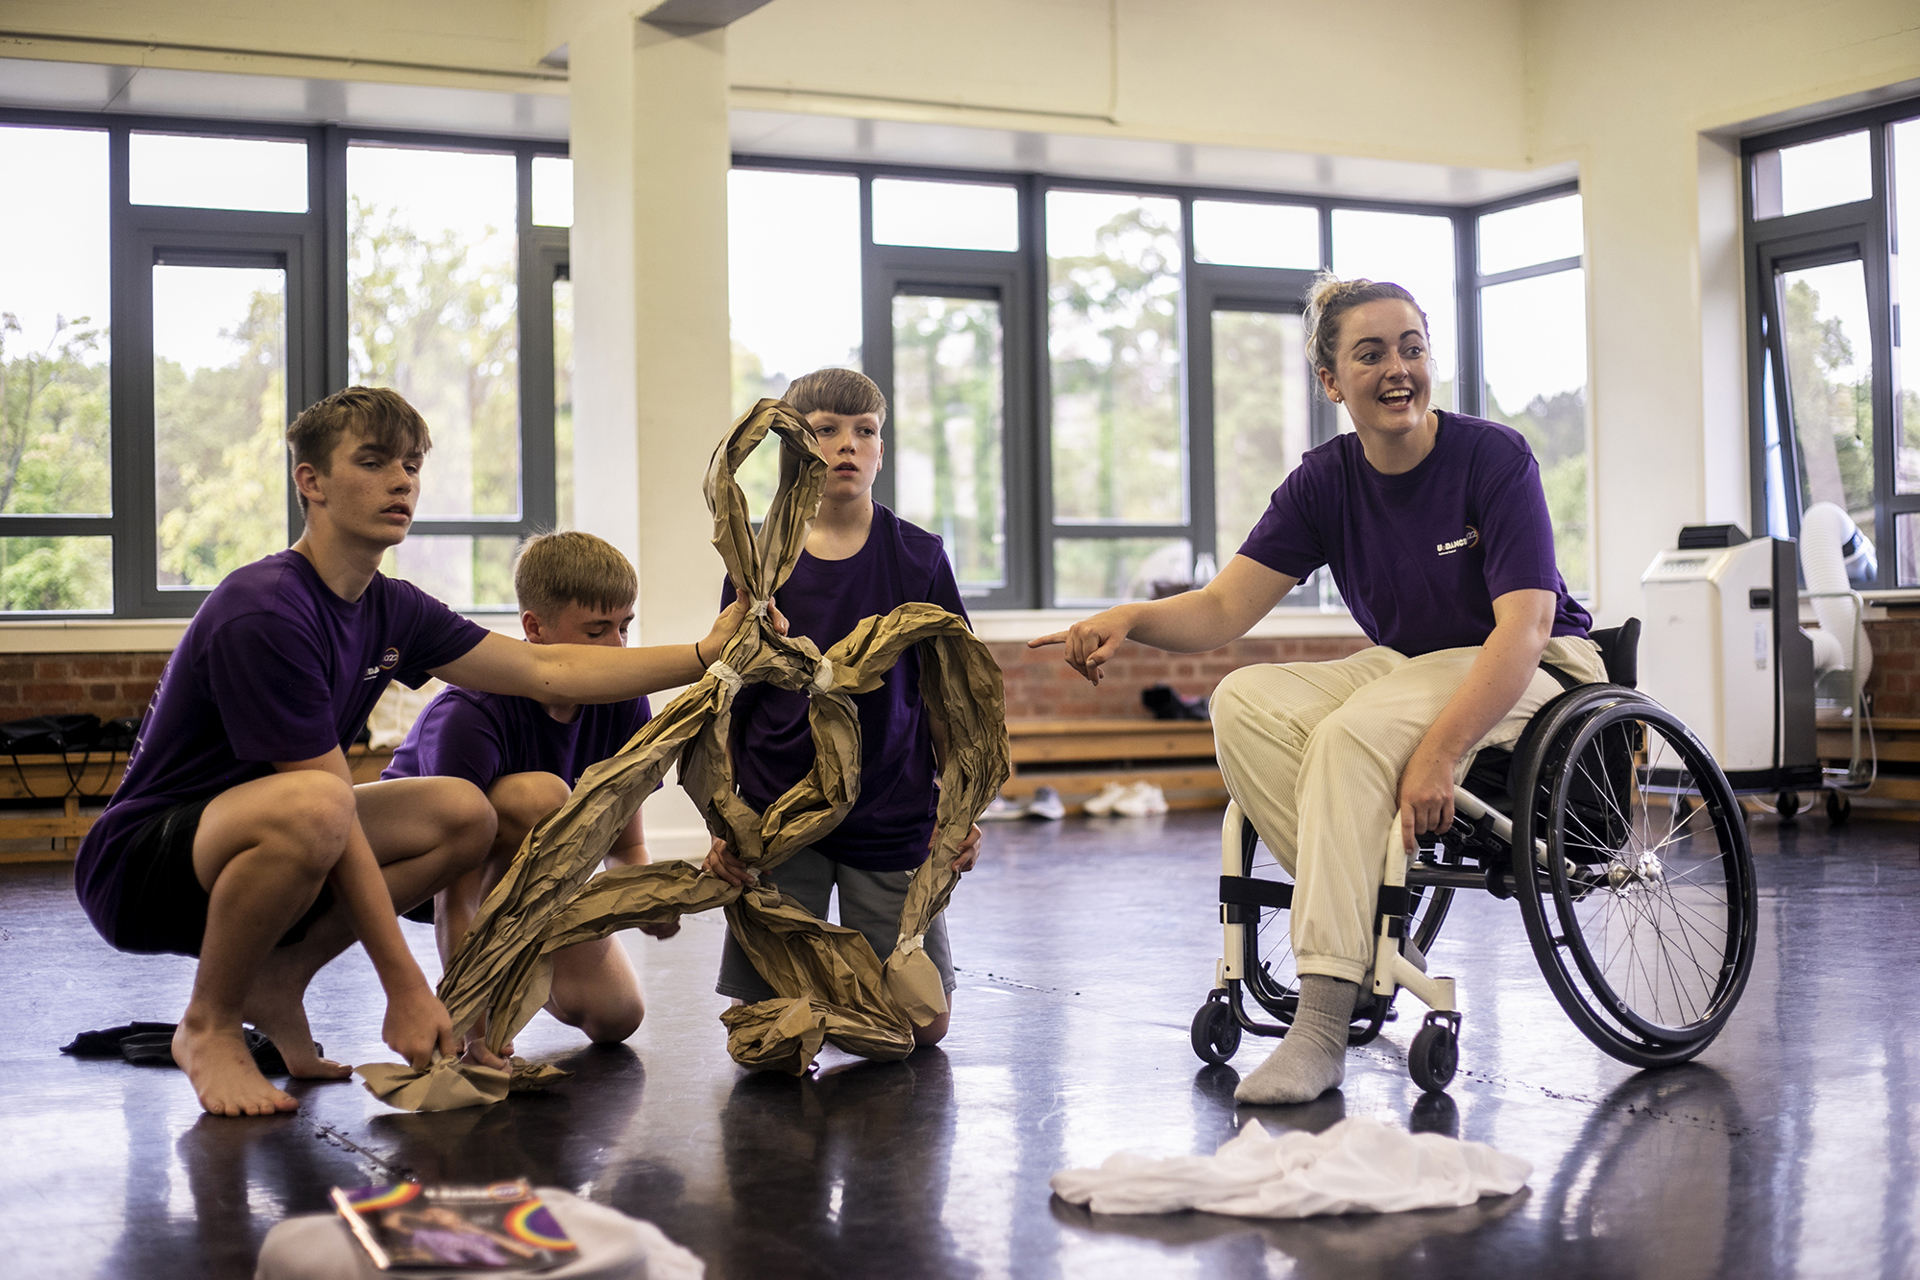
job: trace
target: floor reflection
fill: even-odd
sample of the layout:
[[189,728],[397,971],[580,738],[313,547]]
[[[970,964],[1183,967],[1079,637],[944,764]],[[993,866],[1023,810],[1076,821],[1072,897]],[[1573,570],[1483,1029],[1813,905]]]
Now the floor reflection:
[[[108,952],[79,915],[67,870],[0,868],[0,915],[13,939],[0,970],[0,1197],[12,1209],[0,1246],[5,1276],[249,1277],[258,1241],[281,1216],[324,1209],[327,1188],[405,1176],[466,1181],[525,1175],[647,1218],[704,1259],[709,1280],[1015,1277],[1176,1280],[1284,1276],[1370,1277],[1915,1275],[1920,1096],[1899,978],[1920,964],[1920,933],[1898,926],[1920,902],[1913,828],[1857,816],[1851,829],[1754,822],[1761,902],[1754,976],[1725,1032],[1694,1065],[1637,1074],[1575,1033],[1541,979],[1512,904],[1463,893],[1433,957],[1460,981],[1466,1015],[1462,1071],[1446,1095],[1424,1096],[1405,1076],[1406,1023],[1351,1056],[1344,1089],[1306,1108],[1238,1107],[1231,1093],[1273,1044],[1250,1036],[1231,1066],[1199,1066],[1187,1023],[1212,982],[1219,945],[1217,815],[1173,814],[1155,824],[1072,822],[998,829],[954,900],[951,924],[962,985],[949,1041],[898,1064],[866,1064],[830,1051],[811,1078],[744,1074],[727,1059],[712,986],[722,933],[701,925],[643,952],[649,1016],[627,1048],[593,1049],[543,1016],[524,1032],[524,1048],[575,1073],[552,1091],[485,1109],[422,1116],[391,1112],[354,1084],[298,1085],[299,1114],[262,1120],[201,1119],[182,1073],[58,1055],[75,1030],[152,1017],[184,1002],[192,966]],[[1118,1152],[1211,1153],[1249,1123],[1319,1132],[1348,1114],[1493,1145],[1534,1162],[1529,1191],[1462,1209],[1271,1224],[1192,1213],[1150,1219],[1099,1217],[1051,1198],[1047,1178]],[[362,959],[322,976],[327,1043],[352,1061],[378,1061],[379,983]]]
[[721,1148],[735,1215],[735,1274],[833,1274],[847,1263],[877,1250],[889,1271],[900,1276],[971,1274],[954,1266],[953,1243],[943,1224],[954,1124],[950,1059],[942,1050],[928,1047],[902,1062],[849,1065],[798,1078],[768,1073],[745,1074],[736,1084],[721,1115]]

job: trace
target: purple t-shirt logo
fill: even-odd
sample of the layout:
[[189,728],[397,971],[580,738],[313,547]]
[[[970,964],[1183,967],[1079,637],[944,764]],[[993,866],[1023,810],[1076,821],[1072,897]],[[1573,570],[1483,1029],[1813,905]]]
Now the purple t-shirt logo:
[[[1483,645],[1495,626],[1492,600],[1516,590],[1552,590],[1557,598],[1552,635],[1586,636],[1591,616],[1568,594],[1556,564],[1551,521],[1535,460],[1523,436],[1507,426],[1440,410],[1433,449],[1413,470],[1389,477],[1371,468],[1358,437],[1348,432],[1308,451],[1282,482],[1239,553],[1281,574],[1303,580],[1324,564],[1329,567],[1342,599],[1369,639],[1409,657],[1444,649]],[[1409,574],[1407,566],[1423,564],[1426,570]]]

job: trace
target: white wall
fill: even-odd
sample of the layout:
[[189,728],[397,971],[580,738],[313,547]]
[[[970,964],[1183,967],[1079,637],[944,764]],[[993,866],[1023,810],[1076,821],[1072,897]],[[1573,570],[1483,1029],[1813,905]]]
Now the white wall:
[[[1599,614],[1615,622],[1639,606],[1638,573],[1680,524],[1706,518],[1747,519],[1744,345],[1740,323],[1737,147],[1727,140],[1740,123],[1920,78],[1920,13],[1911,0],[1511,0],[1380,0],[1364,9],[1302,0],[775,0],[727,31],[727,74],[733,106],[1247,146],[1512,169],[1577,161],[1585,194]],[[383,78],[539,76],[538,59],[589,11],[632,11],[607,0],[360,0],[320,7],[288,0],[116,3],[9,0],[4,27],[45,38],[0,40],[0,54],[271,71],[277,59],[332,59],[344,78],[354,58],[376,58]],[[256,50],[217,55],[167,47],[59,43],[73,36]],[[703,557],[705,531],[681,527],[657,531]]]
[[1529,150],[1538,163],[1575,159],[1581,167],[1588,251],[1590,370],[1600,614],[1616,622],[1639,607],[1639,574],[1682,524],[1713,518],[1748,522],[1744,347],[1739,290],[1737,149],[1718,136],[1746,121],[1920,77],[1920,10],[1909,0],[1809,4],[1802,0],[1609,0],[1537,0],[1527,8]]
[[[735,104],[903,119],[939,119],[1166,139],[1499,167],[1526,167],[1522,6],[1519,0],[1389,1],[1364,8],[1304,0],[776,0],[730,28],[729,52]],[[1345,66],[1355,74],[1331,76],[1328,68]]]

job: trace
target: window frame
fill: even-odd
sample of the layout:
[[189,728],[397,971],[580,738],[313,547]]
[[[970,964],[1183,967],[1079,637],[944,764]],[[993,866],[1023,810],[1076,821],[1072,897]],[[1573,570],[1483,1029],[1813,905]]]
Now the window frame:
[[[1581,193],[1577,179],[1535,191],[1477,206],[1467,227],[1466,244],[1462,247],[1457,279],[1472,281],[1465,291],[1472,293],[1474,326],[1470,339],[1463,338],[1462,381],[1466,381],[1467,360],[1464,349],[1470,340],[1472,352],[1471,410],[1463,410],[1487,419],[1488,402],[1485,375],[1484,293],[1488,288],[1587,268],[1586,252],[1574,255],[1491,273],[1480,273],[1481,248],[1480,237],[1481,219],[1492,214]],[[1591,409],[1591,361],[1587,359],[1583,395],[1587,408],[1584,448],[1588,463],[1587,518],[1589,532],[1594,526],[1593,466],[1594,426]],[[1597,540],[1589,534],[1587,548],[1587,589],[1568,591],[1576,600],[1591,602],[1598,579]],[[1583,301],[1590,295],[1590,282],[1583,279]],[[1457,395],[1466,395],[1465,387]],[[1582,212],[1584,235],[1584,202]]]
[[[1585,266],[1584,255],[1481,277],[1477,270],[1479,217],[1580,191],[1575,179],[1480,203],[1459,205],[1044,174],[1031,172],[789,157],[742,151],[733,154],[731,167],[778,172],[846,174],[860,180],[862,367],[892,403],[891,282],[910,276],[917,292],[930,291],[945,279],[958,287],[993,275],[1025,300],[1024,353],[1016,336],[1016,309],[1004,301],[1009,575],[1007,587],[968,597],[977,608],[1054,610],[1054,538],[1185,538],[1195,555],[1210,548],[1221,563],[1235,550],[1214,547],[1211,378],[1196,376],[1195,352],[1211,353],[1210,335],[1197,333],[1195,299],[1262,310],[1298,309],[1314,272],[1295,269],[1229,266],[1196,260],[1191,206],[1196,199],[1313,207],[1320,217],[1320,270],[1331,270],[1335,209],[1446,217],[1453,227],[1456,331],[1455,412],[1484,415],[1480,286]],[[1051,465],[1051,375],[1045,197],[1055,190],[1177,198],[1181,207],[1180,408],[1187,491],[1186,521],[1166,524],[1058,523],[1054,514]],[[927,249],[873,243],[871,184],[876,177],[1014,185],[1019,193],[1020,245],[1015,252]],[[1312,397],[1313,440],[1322,443],[1337,432],[1337,412],[1317,394]],[[1296,604],[1344,613],[1332,591],[1325,590]],[[875,485],[875,500],[892,504],[892,477],[884,468]],[[890,421],[882,439],[893,445]]]
[[[556,518],[551,290],[524,288],[530,272],[565,270],[569,229],[532,224],[531,173],[535,155],[568,156],[564,141],[186,116],[113,114],[0,107],[0,126],[78,129],[106,133],[108,145],[110,468],[110,515],[0,515],[0,537],[111,537],[114,609],[0,613],[0,623],[191,617],[210,590],[158,586],[151,284],[156,255],[174,254],[183,262],[277,264],[287,270],[287,418],[349,382],[347,150],[354,142],[512,155],[516,166],[516,300],[520,498],[518,516],[418,517],[409,534],[523,537],[554,526]],[[129,141],[135,132],[302,141],[308,148],[308,210],[300,214],[132,204]],[[287,465],[288,545],[305,526]],[[464,611],[475,614],[508,613],[510,608],[475,606]]]
[[[1920,96],[1750,136],[1741,142],[1742,221],[1746,301],[1750,519],[1757,537],[1769,533],[1798,540],[1800,525],[1799,454],[1776,282],[1780,272],[1857,260],[1862,263],[1869,319],[1869,408],[1873,429],[1874,539],[1879,559],[1875,591],[1911,591],[1898,583],[1897,518],[1920,513],[1920,493],[1896,493],[1899,374],[1895,353],[1902,317],[1893,297],[1893,258],[1897,252],[1890,135],[1893,125],[1920,117]],[[1864,130],[1868,133],[1871,193],[1868,199],[1785,215],[1760,217],[1763,158],[1775,150]],[[1773,530],[1768,479],[1767,431],[1769,416],[1778,425],[1784,529]]]

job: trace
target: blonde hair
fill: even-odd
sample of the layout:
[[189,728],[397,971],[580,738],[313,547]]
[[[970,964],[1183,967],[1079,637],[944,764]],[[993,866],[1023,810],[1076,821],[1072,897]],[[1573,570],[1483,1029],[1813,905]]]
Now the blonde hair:
[[617,610],[631,605],[637,597],[637,576],[630,562],[614,546],[591,534],[576,530],[532,535],[520,549],[514,565],[514,585],[520,608],[552,623],[570,602],[591,609]]
[[861,372],[839,367],[829,367],[807,374],[791,383],[783,397],[803,418],[818,410],[851,417],[872,413],[884,424],[888,405],[877,384]]
[[1342,280],[1327,271],[1316,276],[1310,288],[1303,318],[1309,359],[1314,371],[1335,369],[1340,318],[1355,307],[1379,300],[1399,300],[1411,305],[1420,316],[1423,330],[1430,332],[1428,317],[1408,290],[1398,284],[1358,278]]

